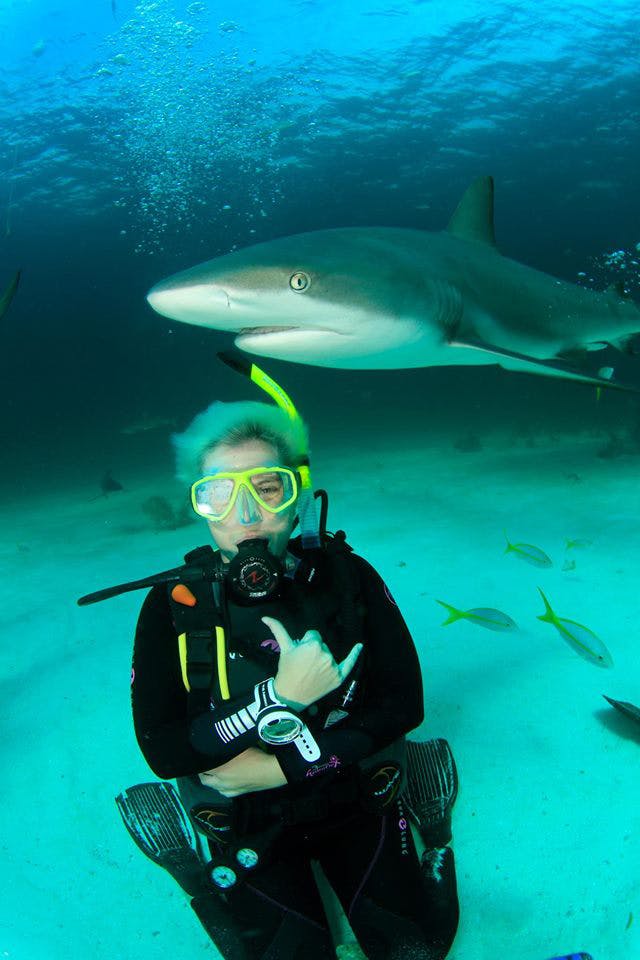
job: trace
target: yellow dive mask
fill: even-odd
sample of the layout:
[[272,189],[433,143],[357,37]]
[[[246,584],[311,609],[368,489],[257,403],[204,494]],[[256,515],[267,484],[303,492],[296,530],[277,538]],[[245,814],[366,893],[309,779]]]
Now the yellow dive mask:
[[275,466],[251,468],[243,471],[220,472],[200,478],[191,486],[191,501],[196,514],[210,521],[222,521],[228,516],[237,502],[240,522],[255,522],[255,503],[265,510],[274,514],[281,512],[294,503],[298,495],[298,482],[295,473],[289,468]]

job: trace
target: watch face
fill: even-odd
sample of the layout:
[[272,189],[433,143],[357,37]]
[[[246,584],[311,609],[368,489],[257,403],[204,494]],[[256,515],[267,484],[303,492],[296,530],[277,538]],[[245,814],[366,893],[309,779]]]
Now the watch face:
[[247,870],[252,869],[257,866],[259,858],[257,852],[251,848],[245,847],[236,851],[236,858],[240,866]]
[[274,714],[272,718],[267,719],[260,725],[259,734],[262,740],[268,743],[287,743],[295,739],[301,731],[303,724],[301,720],[293,714],[286,713],[285,711],[279,711]]
[[235,885],[237,878],[235,871],[226,865],[216,865],[211,869],[210,874],[211,880],[218,888],[227,889]]
[[284,737],[290,735],[296,735],[299,728],[299,723],[296,719],[284,718],[282,719],[277,719],[271,722],[267,723],[266,728],[271,735],[278,737]]

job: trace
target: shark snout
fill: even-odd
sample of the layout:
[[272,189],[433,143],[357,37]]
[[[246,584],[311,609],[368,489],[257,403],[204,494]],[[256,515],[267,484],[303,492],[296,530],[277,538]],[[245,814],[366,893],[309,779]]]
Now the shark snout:
[[224,287],[214,284],[181,286],[164,282],[153,287],[147,295],[147,301],[154,310],[165,317],[186,322],[207,324],[213,315],[223,315],[231,308],[230,298]]

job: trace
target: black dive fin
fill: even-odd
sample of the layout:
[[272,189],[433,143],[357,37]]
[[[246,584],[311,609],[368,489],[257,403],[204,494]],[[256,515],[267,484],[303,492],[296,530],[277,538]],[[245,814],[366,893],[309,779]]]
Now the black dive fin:
[[444,848],[452,839],[451,823],[452,811],[458,793],[458,776],[454,759],[447,740],[439,738],[427,741],[406,741],[407,755],[407,778],[403,798],[427,848]]
[[[453,347],[475,349],[495,356],[495,362],[507,368],[524,372],[570,379],[598,386],[633,392],[640,392],[640,385],[619,381],[612,377],[602,376],[596,371],[592,373],[574,366],[562,359],[542,359],[470,338],[459,338],[454,336],[448,343]],[[501,358],[505,362],[501,364]]]
[[605,695],[603,695],[604,699],[612,706],[625,715],[633,720],[637,723],[640,723],[640,707],[637,706],[629,702],[616,700]]
[[149,782],[130,787],[115,798],[116,804],[126,827],[132,838],[147,857],[167,871],[190,897],[201,895],[206,888],[204,865],[198,853],[197,840],[188,817],[172,784],[167,782]]

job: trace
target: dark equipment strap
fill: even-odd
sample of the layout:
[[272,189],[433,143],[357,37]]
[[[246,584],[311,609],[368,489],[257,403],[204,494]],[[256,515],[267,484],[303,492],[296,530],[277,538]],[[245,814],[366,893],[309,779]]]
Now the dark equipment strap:
[[[175,600],[172,595],[176,585],[168,583],[168,594],[174,626],[178,635],[186,634],[187,642],[186,672],[190,688],[189,705],[190,713],[198,713],[207,707],[214,677],[214,666],[216,658],[216,627],[225,624],[221,587],[219,581],[204,580],[188,583],[189,591],[195,599],[195,606],[189,606]],[[207,545],[194,549],[185,555],[185,563],[191,565],[210,565],[215,555],[211,546]]]

